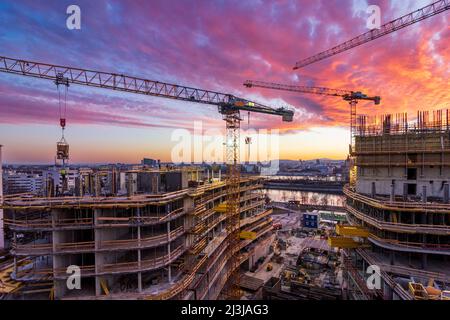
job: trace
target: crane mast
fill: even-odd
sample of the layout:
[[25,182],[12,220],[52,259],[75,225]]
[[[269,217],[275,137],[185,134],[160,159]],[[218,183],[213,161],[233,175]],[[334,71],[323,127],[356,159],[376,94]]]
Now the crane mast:
[[450,0],[439,0],[419,9],[389,22],[385,24],[381,25],[379,29],[373,29],[338,45],[334,47],[302,60],[296,62],[293,68],[295,70],[325,59],[340,53],[361,45],[416,23],[423,20],[431,17],[450,9]]
[[278,108],[273,108],[229,94],[189,87],[114,73],[105,72],[50,64],[11,58],[0,56],[0,72],[50,80],[58,85],[62,84],[67,85],[74,84],[138,94],[146,95],[211,105],[216,105],[226,124],[226,161],[227,169],[226,218],[227,242],[228,246],[227,255],[229,263],[228,277],[231,284],[227,290],[226,296],[235,299],[240,297],[238,269],[240,265],[240,180],[239,151],[240,113],[242,111],[281,116],[283,121],[292,121],[294,113],[292,109],[282,107]]

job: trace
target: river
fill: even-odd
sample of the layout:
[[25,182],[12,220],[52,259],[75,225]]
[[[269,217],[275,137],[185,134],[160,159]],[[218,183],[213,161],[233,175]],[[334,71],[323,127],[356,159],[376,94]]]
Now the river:
[[290,180],[292,181],[299,180],[320,181],[329,182],[344,181],[342,176],[309,176],[281,175],[271,175],[269,176],[261,176],[263,177],[270,180]]
[[282,202],[286,202],[292,200],[296,201],[300,201],[304,203],[315,204],[321,204],[334,205],[341,206],[344,202],[344,196],[342,195],[331,194],[318,192],[300,191],[281,190],[269,189],[263,189],[264,194],[265,194],[273,201]]

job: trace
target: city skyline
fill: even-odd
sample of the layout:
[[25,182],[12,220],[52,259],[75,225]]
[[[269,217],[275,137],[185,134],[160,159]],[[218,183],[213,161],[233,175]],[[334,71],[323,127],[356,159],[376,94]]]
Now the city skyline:
[[[0,5],[0,38],[4,44],[1,55],[70,66],[114,72],[212,90],[227,92],[275,107],[287,105],[297,109],[293,123],[284,123],[269,116],[251,115],[249,126],[244,113],[243,129],[280,129],[279,158],[296,160],[322,158],[345,159],[348,152],[348,104],[339,98],[310,95],[243,87],[242,83],[248,79],[293,84],[357,90],[382,97],[382,106],[374,106],[370,103],[358,103],[358,112],[370,114],[409,112],[413,117],[416,109],[430,110],[444,108],[450,94],[446,88],[449,82],[449,52],[445,50],[450,38],[450,29],[447,15],[438,16],[384,38],[297,71],[291,71],[295,62],[367,30],[367,3],[363,1],[333,1],[299,4],[295,2],[268,3],[262,2],[212,2],[199,8],[187,1],[173,6],[170,2],[134,3],[123,5],[116,1],[79,2],[82,16],[81,30],[67,30],[66,23],[68,2],[25,1],[18,3],[3,1]],[[145,156],[170,161],[170,153],[175,144],[170,138],[175,129],[193,130],[195,121],[201,121],[205,128],[223,128],[223,122],[215,107],[82,87],[74,85],[69,87],[66,138],[71,148],[71,163],[121,162],[136,163]],[[4,149],[4,163],[52,163],[55,155],[55,144],[61,137],[56,86],[49,81],[2,74],[0,78],[0,135]],[[428,1],[374,1],[381,9],[382,24],[424,5]],[[228,19],[219,19],[225,12]]]

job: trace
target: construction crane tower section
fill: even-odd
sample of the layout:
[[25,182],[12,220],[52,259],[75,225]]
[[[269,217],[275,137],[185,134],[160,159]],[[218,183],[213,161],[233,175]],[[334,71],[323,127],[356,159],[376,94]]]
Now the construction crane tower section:
[[295,70],[306,66],[325,59],[363,44],[371,41],[416,23],[423,20],[431,17],[450,9],[450,0],[439,0],[419,9],[389,22],[385,24],[381,25],[379,29],[373,29],[338,45],[332,48],[297,62],[293,68]]

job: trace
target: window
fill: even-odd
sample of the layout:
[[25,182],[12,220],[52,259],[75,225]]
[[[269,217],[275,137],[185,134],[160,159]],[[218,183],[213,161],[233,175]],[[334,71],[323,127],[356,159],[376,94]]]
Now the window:
[[416,180],[417,178],[417,168],[408,168],[407,171],[407,179],[410,180]]
[[417,185],[415,184],[408,184],[407,190],[407,194],[410,195],[416,195],[416,193]]

